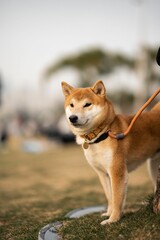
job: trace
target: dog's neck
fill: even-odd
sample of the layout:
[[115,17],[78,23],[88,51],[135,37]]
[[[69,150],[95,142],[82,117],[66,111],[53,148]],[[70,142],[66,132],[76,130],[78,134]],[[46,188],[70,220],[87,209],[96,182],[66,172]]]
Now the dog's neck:
[[91,141],[96,138],[97,138],[97,136],[101,133],[105,131],[103,130],[105,130],[107,125],[105,120],[103,123],[102,123],[96,128],[87,134],[80,135],[80,137],[85,139],[86,140]]
[[116,116],[113,108],[111,104],[110,107],[108,110],[108,117],[106,121],[106,119],[96,128],[92,130],[88,133],[80,135],[80,137],[87,141],[93,141],[91,140],[95,139],[101,134],[110,130],[111,126],[114,121]]
[[108,103],[107,110],[105,111],[106,113],[103,118],[103,119],[100,124],[96,127],[86,131],[80,132],[75,132],[76,138],[77,143],[79,144],[83,144],[85,142],[92,142],[97,139],[100,135],[110,130],[114,121],[116,117],[116,115],[113,106],[109,100],[108,99]]

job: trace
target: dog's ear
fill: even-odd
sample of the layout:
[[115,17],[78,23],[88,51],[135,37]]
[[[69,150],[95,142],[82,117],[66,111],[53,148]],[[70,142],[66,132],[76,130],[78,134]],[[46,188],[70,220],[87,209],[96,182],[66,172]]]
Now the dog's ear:
[[61,83],[64,96],[67,97],[70,95],[74,88],[65,82],[63,82]]
[[103,97],[104,96],[106,95],[106,90],[104,85],[102,81],[101,80],[97,80],[99,81],[95,81],[97,82],[93,85],[92,90],[94,93],[98,95]]

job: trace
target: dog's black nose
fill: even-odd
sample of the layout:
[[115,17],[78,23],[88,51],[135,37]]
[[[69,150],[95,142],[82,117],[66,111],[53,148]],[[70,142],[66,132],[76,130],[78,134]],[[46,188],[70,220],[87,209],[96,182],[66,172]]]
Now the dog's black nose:
[[79,118],[75,115],[71,115],[69,118],[70,122],[72,123],[76,123],[78,119]]

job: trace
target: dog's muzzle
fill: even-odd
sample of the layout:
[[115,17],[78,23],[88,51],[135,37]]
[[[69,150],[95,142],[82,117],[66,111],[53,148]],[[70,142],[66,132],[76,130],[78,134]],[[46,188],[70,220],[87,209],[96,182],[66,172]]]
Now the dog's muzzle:
[[71,115],[69,118],[69,119],[72,124],[76,124],[78,120],[78,117],[75,115]]

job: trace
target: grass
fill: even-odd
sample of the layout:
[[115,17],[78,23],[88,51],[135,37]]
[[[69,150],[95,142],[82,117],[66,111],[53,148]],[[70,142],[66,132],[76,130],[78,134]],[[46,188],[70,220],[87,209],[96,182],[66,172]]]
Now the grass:
[[58,146],[47,152],[40,154],[31,154],[25,153],[14,148],[9,147],[0,150],[0,239],[7,240],[33,240],[37,239],[38,233],[41,228],[47,224],[59,220],[63,222],[63,227],[59,230],[64,240],[88,240],[123,239],[155,239],[159,239],[159,235],[160,217],[153,214],[149,203],[144,205],[144,201],[148,195],[152,193],[152,186],[147,175],[146,166],[143,166],[131,174],[130,177],[125,213],[121,221],[117,223],[107,226],[101,226],[100,223],[103,219],[99,214],[93,214],[74,220],[64,218],[64,215],[69,211],[80,207],[96,205],[105,205],[105,200],[104,195],[97,176],[89,166],[84,158],[81,147],[71,146],[64,147]]
[[[98,214],[93,214],[89,216],[89,215],[80,219],[73,220],[64,225],[61,231],[65,239],[72,239],[76,240],[81,239],[89,240],[112,239],[125,239],[123,240],[130,239],[134,240],[137,239],[158,240],[159,236],[160,216],[155,216],[151,210],[150,206],[146,206],[141,208],[137,212],[125,214],[119,223],[112,224],[105,227],[100,225],[101,219]],[[75,228],[76,230],[76,236],[75,233]]]

